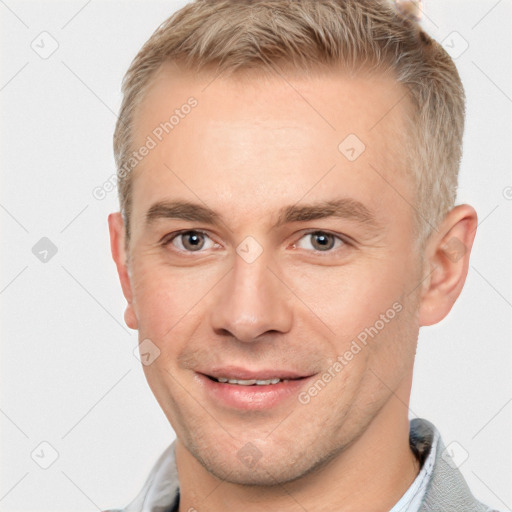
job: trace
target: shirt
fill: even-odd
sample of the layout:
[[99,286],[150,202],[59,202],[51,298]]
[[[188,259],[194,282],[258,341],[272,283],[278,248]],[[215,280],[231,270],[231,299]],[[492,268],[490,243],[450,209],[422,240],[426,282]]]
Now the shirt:
[[[424,456],[428,449],[428,456],[422,464],[421,456],[416,455],[420,461],[420,471],[414,481],[396,505],[392,508],[390,512],[419,512],[422,503],[433,472],[435,461],[435,455],[437,451],[437,446],[439,438],[439,432],[435,431],[433,436],[433,440],[430,447],[427,446],[425,451],[422,455]],[[410,440],[410,444],[414,447],[414,441]]]

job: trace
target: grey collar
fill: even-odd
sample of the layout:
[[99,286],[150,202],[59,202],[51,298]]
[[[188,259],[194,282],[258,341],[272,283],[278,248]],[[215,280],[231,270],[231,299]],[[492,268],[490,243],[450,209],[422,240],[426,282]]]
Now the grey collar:
[[[419,512],[438,512],[442,511],[459,512],[488,512],[492,510],[475,499],[456,464],[445,447],[440,437],[437,443],[434,468]],[[436,430],[433,424],[424,419],[411,419],[411,443],[419,447],[426,447],[430,448],[434,434]]]

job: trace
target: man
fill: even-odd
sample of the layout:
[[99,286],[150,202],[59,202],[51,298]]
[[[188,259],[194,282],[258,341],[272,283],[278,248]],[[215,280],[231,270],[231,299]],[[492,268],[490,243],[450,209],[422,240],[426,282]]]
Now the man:
[[475,499],[445,450],[437,429],[425,419],[407,420],[418,328],[437,323],[447,315],[463,288],[477,224],[476,212],[470,205],[454,205],[464,123],[464,92],[455,66],[440,45],[423,32],[409,10],[383,0],[225,1],[198,1],[184,7],[158,28],[133,61],[123,83],[124,97],[114,139],[121,212],[108,216],[112,251],[127,304],[125,322],[138,332],[145,377],[176,434],[176,441],[161,455],[139,495],[124,511],[376,511],[489,511]]

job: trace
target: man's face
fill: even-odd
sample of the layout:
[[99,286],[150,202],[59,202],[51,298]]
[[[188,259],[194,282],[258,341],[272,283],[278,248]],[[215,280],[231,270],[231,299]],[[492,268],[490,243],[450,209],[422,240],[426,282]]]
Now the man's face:
[[[149,134],[157,143],[134,171],[129,273],[132,298],[125,317],[132,328],[139,328],[139,341],[149,339],[161,353],[144,370],[150,387],[182,444],[211,474],[233,482],[271,485],[300,477],[340,453],[388,411],[394,395],[408,392],[418,332],[417,291],[421,274],[418,255],[414,251],[414,186],[405,169],[404,90],[390,78],[349,78],[336,72],[307,80],[294,77],[266,79],[200,78],[164,68],[159,72],[135,118],[133,150],[145,145]],[[153,131],[193,96],[198,103],[165,134],[159,142]],[[211,376],[264,380],[289,377],[288,382],[250,386],[213,381]],[[191,208],[153,208],[149,221],[146,215],[155,204],[179,202],[197,205]],[[206,208],[216,213],[211,219],[201,215]],[[337,206],[336,215],[325,207],[329,204]]]

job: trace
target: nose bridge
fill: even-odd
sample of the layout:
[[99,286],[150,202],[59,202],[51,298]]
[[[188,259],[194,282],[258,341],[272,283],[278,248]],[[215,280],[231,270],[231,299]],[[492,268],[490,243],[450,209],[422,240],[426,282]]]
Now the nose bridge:
[[287,332],[291,326],[292,314],[287,289],[267,266],[268,262],[266,256],[262,254],[254,260],[244,259],[243,255],[235,254],[233,269],[226,277],[213,305],[212,318],[212,328],[219,333],[227,331],[239,341],[247,342],[254,341],[265,332],[270,331]]

